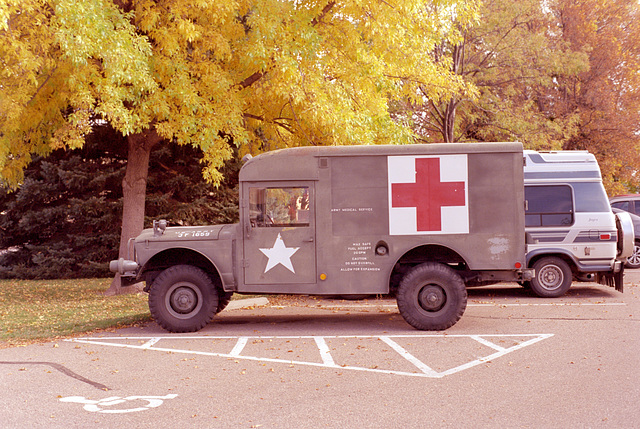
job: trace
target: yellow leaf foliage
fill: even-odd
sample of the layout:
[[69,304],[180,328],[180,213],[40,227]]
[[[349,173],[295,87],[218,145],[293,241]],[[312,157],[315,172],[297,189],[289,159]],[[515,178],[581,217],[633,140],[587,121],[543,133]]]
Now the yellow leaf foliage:
[[157,89],[148,65],[151,49],[145,38],[137,34],[129,15],[125,14],[111,2],[106,0],[60,0],[56,1],[34,0],[2,0],[0,8],[0,163],[0,179],[10,185],[16,185],[22,179],[22,170],[29,162],[32,154],[46,154],[55,149],[63,147],[73,148],[82,146],[86,134],[90,132],[93,122],[98,118],[109,121],[125,134],[143,127],[131,108],[141,96]]
[[220,178],[217,168],[232,155],[232,145],[238,145],[242,153],[255,153],[289,146],[312,145],[410,143],[413,137],[409,129],[389,118],[388,102],[404,98],[416,99],[421,87],[433,100],[468,91],[470,87],[451,71],[446,63],[433,61],[432,48],[443,40],[453,41],[460,37],[453,22],[463,25],[476,18],[475,1],[455,0],[338,1],[224,0],[133,0],[118,2],[119,7],[109,0],[4,0],[0,9],[0,60],[4,69],[0,91],[0,177],[14,185],[32,153],[44,153],[58,147],[77,147],[96,120],[106,120],[125,135],[154,127],[162,138],[200,147],[205,153],[205,178],[217,183]]

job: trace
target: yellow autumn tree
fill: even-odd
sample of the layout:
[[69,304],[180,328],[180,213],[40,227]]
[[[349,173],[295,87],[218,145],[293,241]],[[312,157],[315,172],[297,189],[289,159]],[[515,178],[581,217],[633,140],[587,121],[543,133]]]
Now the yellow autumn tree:
[[484,0],[478,10],[480,18],[477,24],[460,29],[463,35],[459,42],[452,44],[445,40],[434,49],[435,60],[448,62],[453,72],[476,86],[479,95],[475,98],[454,96],[444,100],[430,100],[423,106],[402,105],[399,114],[411,115],[417,133],[421,141],[519,141],[531,149],[560,149],[567,136],[575,133],[576,116],[569,112],[561,116],[554,116],[545,111],[546,104],[557,102],[558,80],[576,75],[588,69],[587,55],[581,47],[573,48],[562,36],[557,18],[551,9],[557,4],[556,0]]
[[575,49],[582,49],[588,52],[589,68],[574,76],[559,80],[561,95],[549,109],[555,115],[565,115],[569,112],[577,117],[575,134],[564,142],[563,149],[587,149],[596,155],[601,166],[604,184],[611,196],[621,193],[638,192],[640,185],[638,170],[640,162],[640,4],[637,0],[559,0],[554,10],[562,29],[562,36]]
[[474,0],[399,0],[393,1],[169,0],[0,0],[0,60],[12,83],[0,85],[0,106],[12,104],[11,114],[0,113],[0,170],[5,182],[18,184],[21,171],[33,152],[45,154],[53,148],[79,146],[94,121],[107,121],[129,139],[129,157],[123,186],[124,204],[121,255],[125,254],[127,240],[142,230],[144,217],[144,200],[149,154],[153,147],[167,140],[200,147],[204,154],[203,176],[214,183],[220,180],[219,166],[232,156],[234,145],[244,154],[302,145],[412,143],[411,131],[389,117],[388,102],[398,99],[424,100],[418,89],[435,101],[469,89],[445,62],[435,62],[430,52],[445,39],[454,44],[459,36],[451,22],[464,24],[475,18]]
[[435,46],[434,59],[446,61],[454,72],[475,86],[479,95],[475,98],[454,96],[448,99],[430,100],[420,106],[409,102],[397,104],[396,114],[411,121],[419,139],[423,141],[521,141],[526,148],[542,150],[577,149],[589,150],[597,156],[602,171],[604,184],[610,195],[626,192],[637,192],[640,188],[640,73],[640,3],[636,0],[484,0],[478,9],[479,19],[477,24],[459,29],[464,36],[452,45],[447,39]]
[[88,0],[84,1],[64,0],[52,2],[37,0],[0,0],[0,182],[13,187],[20,183],[23,169],[31,160],[32,154],[45,155],[57,148],[75,148],[84,145],[84,136],[91,131],[92,121],[98,119],[110,122],[125,135],[142,130],[144,125],[129,107],[138,100],[142,93],[149,93],[157,89],[148,64],[152,49],[145,38],[137,34],[129,17],[110,1]]

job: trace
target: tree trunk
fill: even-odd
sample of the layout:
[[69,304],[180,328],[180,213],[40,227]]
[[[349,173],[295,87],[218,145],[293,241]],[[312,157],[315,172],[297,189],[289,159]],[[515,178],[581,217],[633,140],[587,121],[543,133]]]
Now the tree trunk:
[[455,141],[455,137],[454,133],[455,127],[456,109],[457,103],[453,97],[446,105],[444,110],[443,125],[443,134],[444,142],[450,143]]
[[[132,258],[133,256],[128,248],[129,239],[133,238],[140,234],[144,226],[145,200],[150,155],[152,148],[162,140],[155,131],[151,130],[143,133],[128,136],[128,155],[125,176],[123,180],[123,208],[121,237],[119,251],[119,258]],[[104,295],[114,295],[132,292],[139,290],[138,285],[127,287],[122,287],[120,274],[116,274],[110,286]]]
[[[452,97],[446,105],[444,110],[443,127],[443,133],[444,141],[448,143],[456,141],[455,136],[455,130],[456,110],[459,103],[458,97]],[[454,46],[452,58],[453,56],[452,72],[457,75],[463,75],[464,67],[464,62],[465,44],[462,43]]]

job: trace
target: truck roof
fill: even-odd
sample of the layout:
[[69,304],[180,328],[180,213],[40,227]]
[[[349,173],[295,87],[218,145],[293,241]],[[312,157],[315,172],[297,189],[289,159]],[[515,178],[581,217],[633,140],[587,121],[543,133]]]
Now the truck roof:
[[282,149],[260,154],[246,162],[242,168],[239,176],[241,181],[262,180],[316,180],[318,176],[318,171],[328,165],[321,158],[357,156],[385,156],[455,154],[484,153],[522,153],[523,149],[522,144],[518,142],[492,143],[444,143],[397,145],[362,145],[340,146],[313,146]]

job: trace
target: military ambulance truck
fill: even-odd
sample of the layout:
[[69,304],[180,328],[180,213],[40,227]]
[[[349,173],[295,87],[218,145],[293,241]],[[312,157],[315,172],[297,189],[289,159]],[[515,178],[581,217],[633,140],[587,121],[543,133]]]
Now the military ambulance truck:
[[227,305],[233,292],[257,294],[351,295],[395,293],[400,313],[408,323],[419,330],[444,330],[458,322],[466,307],[466,287],[502,281],[531,281],[534,272],[526,267],[523,165],[523,149],[520,143],[471,143],[387,146],[302,147],[265,153],[246,161],[239,174],[240,219],[238,224],[188,227],[168,227],[165,221],[159,221],[129,243],[129,257],[111,263],[112,271],[120,273],[124,283],[145,281],[151,315],[164,329],[174,332],[196,331],[202,328]]

